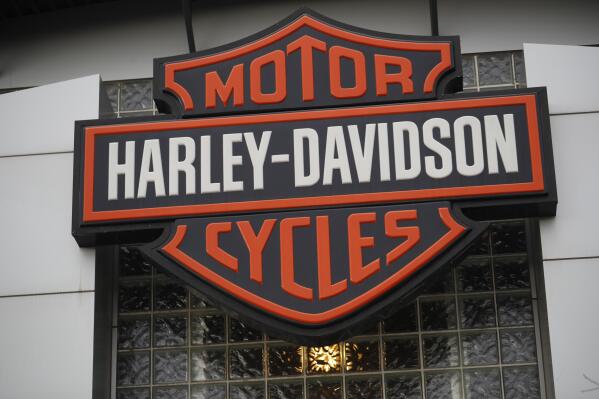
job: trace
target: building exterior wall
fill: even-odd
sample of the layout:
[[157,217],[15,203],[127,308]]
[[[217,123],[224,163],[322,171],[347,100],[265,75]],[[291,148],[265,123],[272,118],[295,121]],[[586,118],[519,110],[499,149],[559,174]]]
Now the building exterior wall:
[[71,221],[73,126],[75,120],[98,118],[100,79],[97,75],[42,87],[0,95],[0,162],[0,218],[2,225],[0,236],[0,311],[2,322],[0,333],[0,398],[60,397],[67,399],[91,398],[93,337],[95,249],[79,249],[71,236]]
[[599,326],[599,314],[596,309],[599,298],[599,292],[595,286],[599,278],[599,211],[596,206],[596,200],[599,196],[599,186],[596,179],[599,174],[599,158],[596,150],[599,145],[599,80],[595,74],[599,61],[599,48],[524,44],[529,85],[548,87],[549,105],[559,205],[556,218],[541,221],[541,234],[554,379],[557,398],[588,398],[597,394],[599,375],[599,353],[596,346],[596,337]]
[[[3,222],[0,257],[0,311],[3,327],[0,331],[0,397],[27,398],[59,393],[61,398],[91,398],[94,300],[94,250],[78,248],[70,234],[73,120],[98,118],[100,81],[98,75],[0,96],[0,218]],[[596,181],[599,169],[595,148],[599,143],[599,105],[596,75],[599,55],[598,49],[526,46],[528,86],[548,85],[559,200],[558,217],[541,222],[541,229],[556,396],[563,399],[592,397],[583,391],[596,388],[590,380],[599,380],[599,353],[593,345],[599,326],[595,305],[599,300],[594,284],[599,278],[599,212],[593,205],[598,193]],[[93,5],[92,12],[77,9],[11,21],[0,25],[0,34],[10,39],[1,44],[0,88],[31,87],[99,72],[104,80],[119,80],[152,76],[152,58],[187,52],[183,22],[178,2],[151,1]],[[461,34],[463,53],[520,49],[527,41],[572,44],[595,44],[598,40],[599,26],[596,22],[599,3],[586,1],[487,2],[450,0],[439,2],[440,34]],[[199,1],[193,6],[197,48],[204,49],[233,41],[271,25],[302,4],[328,16],[358,26],[381,31],[425,35],[429,33],[428,9],[425,1],[412,0],[399,2],[330,1],[249,3],[202,8]]]
[[[85,12],[77,8],[53,14],[46,14],[14,20],[0,25],[0,35],[10,38],[2,44],[0,88],[30,87],[97,73],[105,80],[133,79],[152,77],[152,58],[175,55],[188,52],[180,2],[151,0],[100,4],[86,7]],[[524,2],[513,0],[497,2],[469,0],[448,0],[439,2],[439,20],[440,34],[461,35],[462,53],[512,50],[521,49],[524,42],[534,42],[577,45],[598,43],[599,31],[596,16],[599,12],[599,2],[576,0],[570,2],[534,0]],[[427,1],[419,0],[385,1],[381,0],[365,1],[353,0],[341,2],[332,0],[310,1],[284,1],[226,3],[219,5],[195,2],[193,19],[197,50],[210,48],[242,38],[274,24],[301,6],[307,6],[332,18],[361,27],[385,32],[422,35],[431,34]]]

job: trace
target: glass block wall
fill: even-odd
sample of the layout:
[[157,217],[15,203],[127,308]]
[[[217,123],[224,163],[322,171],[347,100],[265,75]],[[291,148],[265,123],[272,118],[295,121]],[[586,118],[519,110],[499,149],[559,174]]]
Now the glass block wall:
[[323,347],[301,347],[267,336],[209,306],[200,296],[143,259],[134,248],[121,248],[120,253],[115,387],[118,398],[253,399],[378,399],[467,398],[532,399],[541,397],[536,331],[530,256],[527,252],[525,224],[521,220],[494,224],[469,251],[465,259],[442,269],[417,299],[383,322],[373,324],[364,335]]
[[[463,55],[462,61],[464,91],[474,91],[526,87],[523,52],[519,51],[487,53]],[[151,79],[140,79],[116,82],[106,82],[105,86],[114,112],[117,117],[154,115],[158,113],[153,100]]]
[[138,79],[135,80],[104,82],[104,86],[106,90],[115,117],[142,116],[150,116],[158,113],[153,99],[152,79]]
[[463,55],[462,60],[464,91],[472,91],[493,90],[526,87],[526,81],[523,51],[510,51],[506,52],[500,52]]

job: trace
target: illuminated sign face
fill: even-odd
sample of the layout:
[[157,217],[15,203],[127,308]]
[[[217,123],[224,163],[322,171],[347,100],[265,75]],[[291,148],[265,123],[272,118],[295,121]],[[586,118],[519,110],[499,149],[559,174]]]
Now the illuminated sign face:
[[483,220],[555,214],[556,198],[545,89],[535,88],[477,94],[450,94],[460,87],[459,48],[457,37],[408,37],[365,31],[338,23],[303,9],[268,30],[223,48],[155,61],[155,91],[160,110],[177,115],[128,120],[81,121],[77,123],[73,232],[80,245],[139,243],[146,255],[204,294],[209,300],[273,335],[308,344],[322,344],[358,333],[368,319],[380,317],[411,296],[436,269],[460,255],[487,225]]

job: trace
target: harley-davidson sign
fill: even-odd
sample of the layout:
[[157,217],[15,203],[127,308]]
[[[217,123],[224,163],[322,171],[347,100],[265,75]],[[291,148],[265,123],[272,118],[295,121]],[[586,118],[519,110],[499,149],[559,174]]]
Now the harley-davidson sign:
[[274,335],[310,345],[343,338],[359,331],[366,319],[380,317],[416,292],[416,288],[441,265],[455,259],[485,228],[487,219],[555,215],[556,196],[545,88],[535,88],[472,94],[451,94],[461,87],[458,37],[418,37],[383,34],[344,25],[302,9],[269,30],[221,48],[155,61],[155,94],[159,110],[176,115],[127,120],[79,121],[76,126],[73,233],[80,245],[141,244],[143,253],[200,291],[215,304]]

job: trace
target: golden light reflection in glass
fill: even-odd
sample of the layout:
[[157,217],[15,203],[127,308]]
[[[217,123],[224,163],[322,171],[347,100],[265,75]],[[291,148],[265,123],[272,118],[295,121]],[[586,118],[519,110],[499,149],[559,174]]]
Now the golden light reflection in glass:
[[351,371],[358,365],[359,365],[364,357],[364,353],[359,350],[359,346],[355,343],[349,343],[344,344],[346,345],[345,352],[346,350],[346,370]]
[[308,359],[309,371],[313,373],[326,373],[340,371],[341,363],[341,349],[339,344],[319,347],[310,347],[308,351]]

